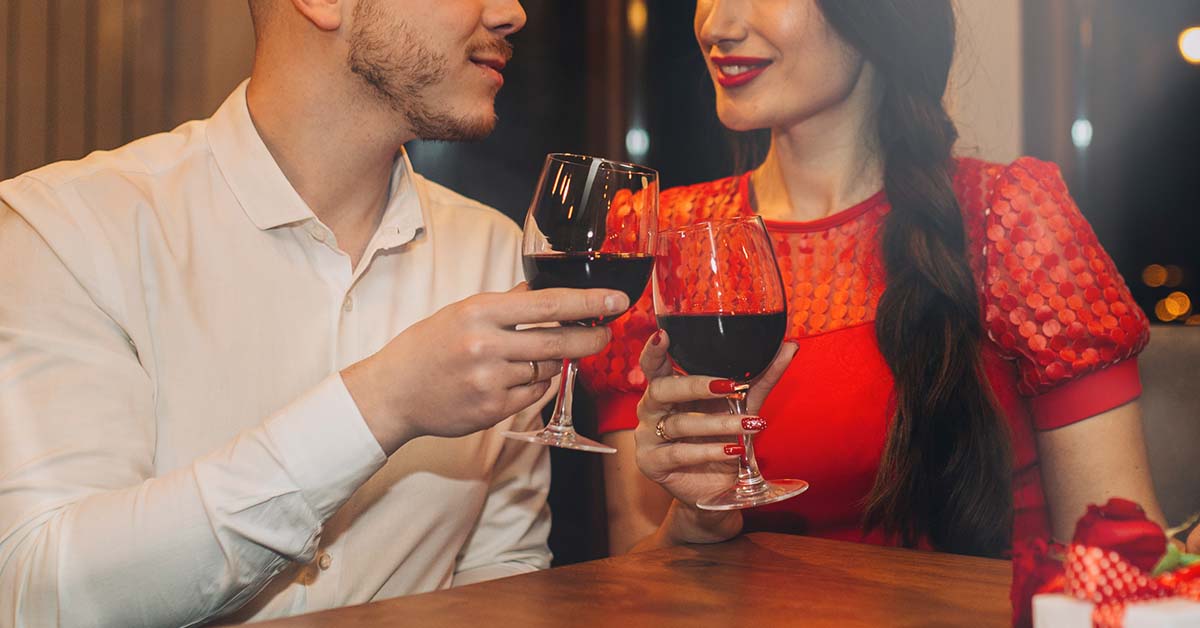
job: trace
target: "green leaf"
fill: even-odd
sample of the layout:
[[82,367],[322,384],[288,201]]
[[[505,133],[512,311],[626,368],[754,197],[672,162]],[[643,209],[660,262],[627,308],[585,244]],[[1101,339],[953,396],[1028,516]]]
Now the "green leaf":
[[1190,566],[1194,564],[1200,563],[1200,554],[1195,554],[1182,553],[1180,556],[1180,567],[1186,567]]
[[1181,566],[1181,562],[1182,554],[1176,545],[1172,543],[1168,543],[1167,551],[1155,566],[1151,575],[1156,577],[1164,573],[1172,571]]

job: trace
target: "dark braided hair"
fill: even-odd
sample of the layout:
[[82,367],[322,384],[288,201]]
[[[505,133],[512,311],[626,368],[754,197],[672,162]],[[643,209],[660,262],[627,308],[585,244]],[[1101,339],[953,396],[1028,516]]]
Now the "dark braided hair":
[[894,377],[896,410],[878,474],[865,506],[865,528],[879,528],[911,547],[923,536],[944,551],[998,556],[1010,546],[1011,509],[1009,433],[982,372],[981,347],[984,335],[976,286],[968,263],[962,215],[952,185],[954,163],[951,152],[958,133],[942,103],[955,46],[955,20],[950,0],[817,0],[828,24],[873,66],[881,93],[877,120],[879,145],[883,154],[885,191],[892,208],[882,230],[882,254],[888,282],[878,307],[875,326],[880,349]]

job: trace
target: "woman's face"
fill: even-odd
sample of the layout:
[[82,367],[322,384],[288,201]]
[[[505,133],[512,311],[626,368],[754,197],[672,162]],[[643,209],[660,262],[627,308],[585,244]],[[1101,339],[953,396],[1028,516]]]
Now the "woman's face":
[[787,128],[801,123],[845,101],[857,84],[863,65],[862,56],[841,39],[825,20],[815,0],[698,0],[694,23],[695,33],[715,85],[717,113],[723,124],[732,130],[743,131],[764,128]]

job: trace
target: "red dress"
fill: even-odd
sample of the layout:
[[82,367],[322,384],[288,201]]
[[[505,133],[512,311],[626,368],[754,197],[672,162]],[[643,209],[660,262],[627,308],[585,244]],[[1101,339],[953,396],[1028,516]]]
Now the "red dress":
[[[987,332],[983,356],[988,381],[1011,428],[1014,462],[1014,540],[1049,536],[1049,522],[1033,433],[1065,426],[1125,404],[1142,393],[1135,357],[1149,340],[1148,321],[1068,193],[1056,165],[1024,157],[1005,167],[972,159],[957,159],[954,185],[968,235],[969,262],[976,279]],[[798,341],[799,351],[760,411],[770,425],[754,442],[764,475],[808,480],[812,487],[801,497],[746,511],[746,530],[772,530],[883,544],[890,542],[877,532],[865,536],[861,528],[862,502],[873,485],[893,412],[893,379],[878,347],[873,321],[886,280],[879,249],[881,228],[890,207],[882,192],[858,205],[812,222],[767,221],[788,297],[789,339]],[[613,323],[614,340],[604,352],[581,362],[581,374],[598,399],[600,433],[631,429],[637,425],[636,404],[646,383],[637,361],[646,339],[657,329],[649,289],[628,315]],[[749,175],[663,191],[659,222],[665,229],[699,221],[753,214],[748,195]]]

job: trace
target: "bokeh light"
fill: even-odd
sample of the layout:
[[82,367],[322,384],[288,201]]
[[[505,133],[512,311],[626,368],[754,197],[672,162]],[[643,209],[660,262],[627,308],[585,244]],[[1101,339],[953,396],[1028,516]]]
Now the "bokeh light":
[[1154,310],[1156,318],[1163,322],[1170,322],[1176,320],[1176,315],[1169,310],[1168,299],[1161,299],[1156,304]]
[[1094,131],[1092,123],[1087,118],[1079,118],[1073,124],[1071,130],[1072,141],[1077,148],[1084,149],[1090,147],[1093,137]]
[[1177,318],[1185,317],[1192,311],[1192,304],[1189,296],[1182,292],[1172,292],[1166,299],[1168,310]]
[[1186,61],[1193,64],[1200,64],[1200,27],[1190,27],[1181,33],[1178,41],[1181,54]]
[[632,35],[639,38],[644,34],[648,19],[648,14],[647,7],[644,0],[632,0],[627,7],[627,21],[629,29]]
[[1167,279],[1167,271],[1164,266],[1157,264],[1151,264],[1143,269],[1142,274],[1143,283],[1148,286],[1156,288],[1163,286]]
[[650,138],[648,132],[644,129],[640,127],[634,127],[629,130],[626,135],[625,142],[627,151],[633,159],[641,159],[645,157],[650,147]]
[[1166,278],[1163,285],[1167,287],[1178,287],[1183,282],[1184,276],[1182,269],[1176,265],[1168,265],[1165,267],[1166,273]]

